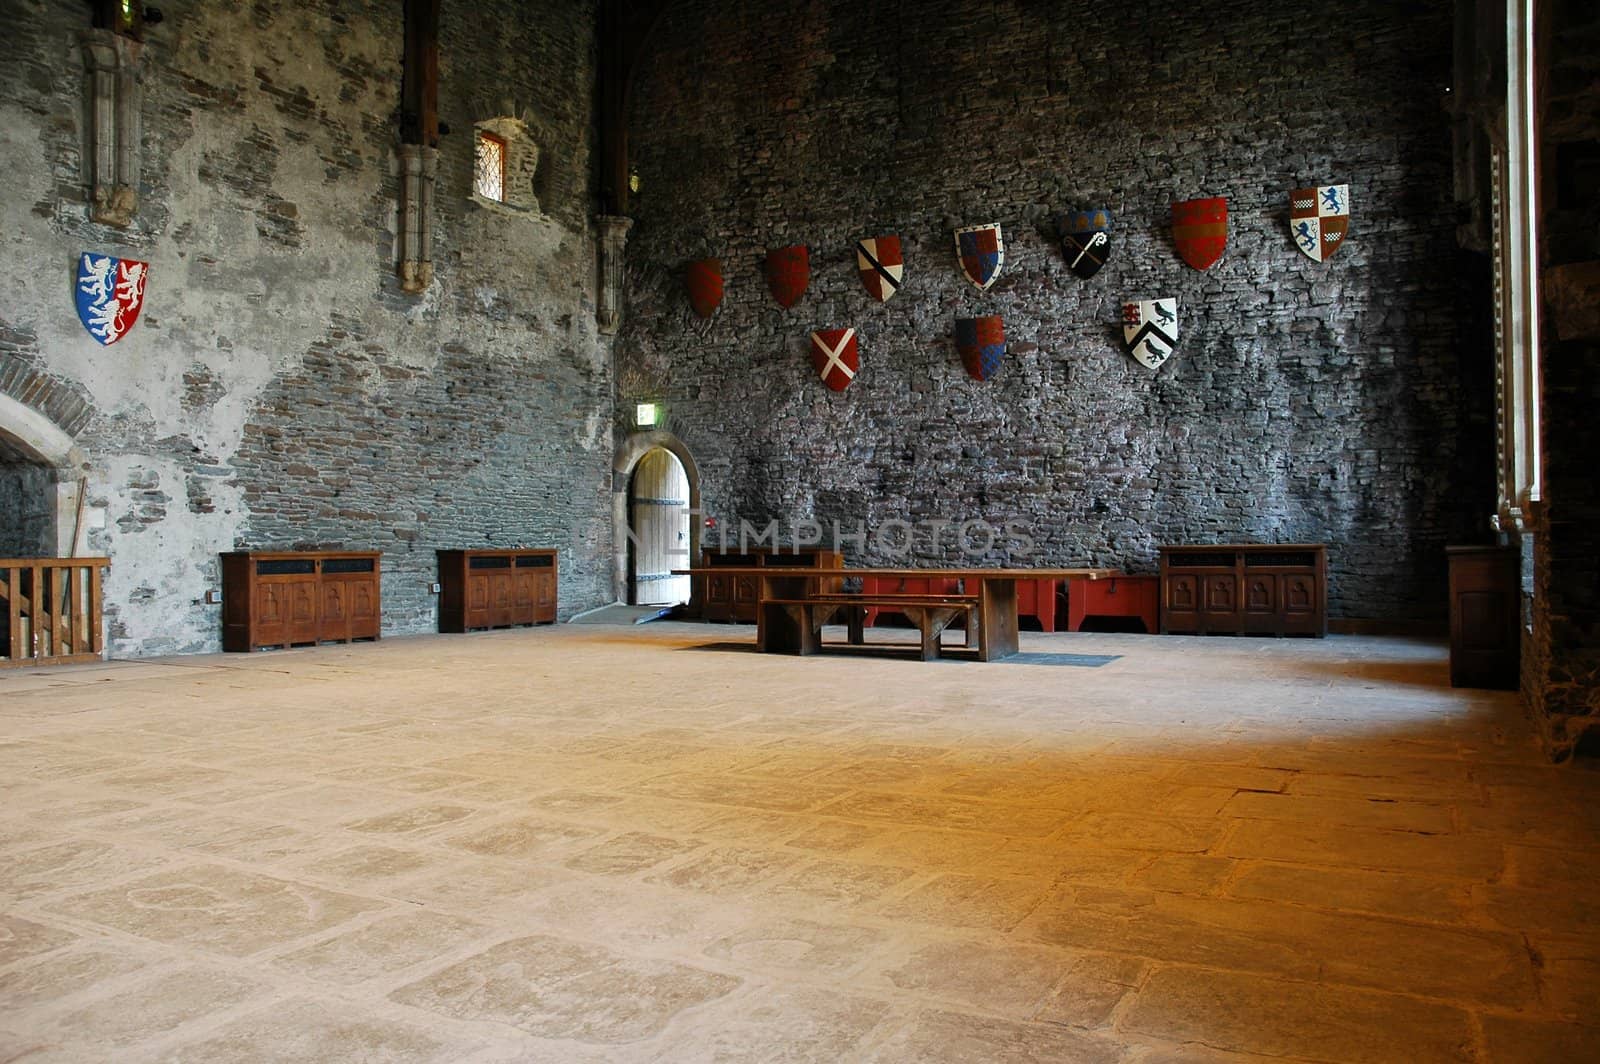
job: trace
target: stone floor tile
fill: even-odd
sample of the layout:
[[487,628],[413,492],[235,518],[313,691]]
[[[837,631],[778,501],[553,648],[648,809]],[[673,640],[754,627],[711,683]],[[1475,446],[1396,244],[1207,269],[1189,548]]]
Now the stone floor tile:
[[4,1002],[6,1011],[19,1010],[34,1004],[51,1003],[59,999],[117,979],[146,967],[150,962],[146,956],[98,942],[86,942],[68,949],[33,959],[0,973],[0,1002]]
[[76,941],[77,936],[73,933],[8,914],[0,913],[0,966],[8,965],[16,961],[54,950]]
[[949,1011],[923,1010],[865,1057],[876,1064],[901,1064],[910,1060],[923,1064],[1081,1064],[1110,1064],[1124,1059],[1124,1048],[1119,1042],[1053,1026],[1030,1024]]
[[1164,853],[1204,853],[1220,840],[1227,826],[1222,820],[1200,818],[1168,819],[1147,815],[1112,813],[1091,813],[1074,819],[1062,830],[1062,837],[1075,844],[1095,849],[1153,851]]
[[487,925],[423,910],[386,917],[273,958],[273,967],[346,986],[385,975],[461,950],[488,933]]
[[402,834],[421,831],[462,820],[472,815],[475,811],[472,807],[446,802],[431,802],[362,818],[348,822],[344,825],[348,830],[368,834]]
[[784,845],[804,850],[839,854],[855,850],[872,840],[888,833],[884,829],[842,820],[821,819],[810,822],[808,826],[794,833],[784,841]]
[[296,864],[307,874],[356,892],[413,875],[436,864],[446,863],[447,858],[417,849],[408,849],[385,845],[364,843],[331,852],[307,857]]
[[482,1042],[396,1015],[392,1010],[295,998],[230,1021],[214,1034],[161,1051],[159,1060],[173,1064],[320,1064],[335,1061],[357,1061],[366,1064],[454,1064],[482,1046]]
[[512,1025],[542,1038],[567,1038],[591,1044],[627,1043],[656,1036],[678,1014],[729,994],[741,984],[737,978],[672,962],[628,956],[602,948],[543,935],[507,941],[391,993],[390,998],[398,1002],[459,1019],[485,1020]]
[[1131,882],[1148,889],[1198,895],[1214,895],[1219,893],[1222,886],[1242,863],[1231,859],[1191,854],[1161,855],[1131,876]]
[[875,927],[819,922],[801,918],[785,918],[748,927],[720,938],[705,948],[705,956],[771,974],[799,972],[812,976],[835,978],[859,969],[890,941],[890,934]]
[[1114,1010],[1132,988],[1138,985],[1149,968],[1149,963],[1138,958],[1105,954],[1076,955],[1065,975],[1033,1017],[1039,1022],[1091,1029],[1106,1026]]
[[1050,887],[1049,881],[1030,878],[996,877],[941,873],[933,879],[877,907],[876,911],[886,918],[959,928],[979,927],[1005,933],[1017,927],[1039,903]]
[[1349,827],[1254,820],[1239,822],[1217,851],[1222,856],[1284,862],[1360,868],[1482,880],[1497,876],[1505,863],[1503,846],[1491,839],[1460,835],[1442,836]]
[[629,876],[684,854],[701,846],[698,842],[636,832],[630,832],[606,840],[593,847],[579,853],[565,862],[566,867],[591,874],[613,876]]
[[1571,889],[1582,890],[1600,880],[1600,852],[1513,845],[1507,847],[1508,870],[1505,880],[1519,886],[1534,888],[1564,890]]
[[1447,806],[1390,799],[1375,799],[1244,792],[1234,796],[1222,809],[1223,817],[1293,821],[1314,825],[1331,824],[1434,834],[1454,831],[1452,812]]
[[983,941],[951,939],[926,944],[885,964],[871,979],[920,997],[939,999],[954,1007],[1029,1020],[1072,966],[1076,956],[1064,951],[1025,945],[995,945]]
[[714,894],[727,893],[743,894],[756,885],[794,866],[804,858],[800,855],[773,850],[738,847],[716,847],[695,855],[683,863],[647,876],[647,881],[689,890]]
[[1224,1050],[1365,1064],[1410,1064],[1474,1060],[1473,1036],[1468,1015],[1457,1008],[1397,995],[1206,969],[1176,967],[1157,969],[1142,988],[1120,1025],[1121,1030],[1180,1041],[1195,1041]]
[[236,956],[243,956],[332,927],[360,914],[382,908],[383,903],[286,880],[215,865],[194,865],[148,876],[121,886],[69,897],[50,906],[50,911],[158,941]]
[[1264,902],[1203,898],[1158,892],[1064,887],[1041,903],[1027,930],[1036,940],[1065,947],[1132,954],[1163,960],[1447,998],[1515,1008],[1534,998],[1532,964],[1520,937],[1491,931],[1418,925],[1363,915],[1325,912]]
[[675,1023],[652,1056],[658,1061],[711,1062],[715,1064],[834,1064],[856,1058],[857,1050],[891,1014],[890,1006],[880,1001],[808,987],[779,984],[754,988]]
[[502,857],[524,860],[570,853],[604,834],[601,829],[537,815],[530,815],[488,822],[470,829],[459,830],[440,836],[438,840],[447,846],[485,856]]
[[915,875],[912,870],[902,867],[820,859],[812,859],[795,871],[779,879],[769,890],[772,895],[815,899],[848,907],[864,906],[878,899],[891,889]]
[[1250,865],[1227,890],[1229,897],[1262,899],[1329,909],[1370,913],[1436,923],[1469,923],[1470,887],[1459,880],[1434,879],[1396,873],[1259,863]]
[[92,999],[53,1017],[29,1034],[41,1051],[22,1057],[30,1062],[43,1059],[75,1060],[112,1059],[131,1054],[192,1022],[271,993],[270,987],[259,980],[223,970],[189,967],[162,973],[151,978]]
[[9,854],[0,863],[0,904],[37,897],[76,883],[95,883],[152,869],[171,862],[169,857],[85,839],[75,839],[47,846],[28,849]]

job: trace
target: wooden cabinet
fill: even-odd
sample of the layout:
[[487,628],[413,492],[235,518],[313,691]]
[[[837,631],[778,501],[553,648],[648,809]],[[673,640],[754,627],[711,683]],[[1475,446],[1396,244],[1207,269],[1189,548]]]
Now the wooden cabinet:
[[[694,599],[704,620],[724,622],[755,623],[760,584],[752,573],[724,576],[713,574],[695,578]],[[842,555],[838,551],[817,549],[758,548],[740,552],[704,551],[702,564],[704,568],[774,566],[840,569],[843,565]]]
[[1452,687],[1516,689],[1520,686],[1520,604],[1519,553],[1515,548],[1490,546],[1447,546],[1449,566],[1450,671]]
[[438,550],[441,592],[438,629],[442,632],[463,632],[468,630],[555,622],[557,613],[558,558],[555,549],[518,549]]
[[1321,544],[1164,545],[1160,549],[1160,620],[1162,633],[1308,635],[1320,637],[1326,635],[1326,546]]
[[380,552],[229,552],[221,555],[223,583],[223,646],[226,651],[245,652],[262,647],[379,638],[381,626]]

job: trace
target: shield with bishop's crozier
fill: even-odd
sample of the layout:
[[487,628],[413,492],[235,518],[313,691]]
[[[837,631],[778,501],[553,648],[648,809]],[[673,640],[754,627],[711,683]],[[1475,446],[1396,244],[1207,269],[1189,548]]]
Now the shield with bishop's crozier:
[[781,307],[788,308],[795,304],[807,288],[809,280],[809,260],[807,247],[801,244],[768,251],[766,259],[766,274],[770,290]]
[[1228,209],[1226,197],[1208,197],[1177,202],[1172,205],[1173,233],[1176,247],[1183,260],[1197,270],[1205,270],[1219,260],[1226,244]]
[[982,225],[960,228],[955,231],[958,258],[964,275],[981,290],[987,290],[999,276],[1004,262],[1004,244],[1000,223]]
[[1089,279],[1103,266],[1109,255],[1110,245],[1111,213],[1104,209],[1079,211],[1061,220],[1062,247],[1067,263],[1074,274],[1083,279]]
[[710,318],[722,299],[724,290],[720,259],[709,258],[691,262],[686,271],[685,281],[691,306],[701,318]]
[[1297,247],[1315,261],[1322,262],[1331,257],[1341,245],[1348,231],[1350,205],[1348,184],[1292,190],[1291,195],[1291,228]]
[[819,330],[811,334],[811,356],[813,364],[824,383],[833,391],[842,391],[852,382],[860,368],[859,351],[856,331],[852,328]]
[[904,267],[900,238],[896,236],[880,236],[859,241],[856,245],[857,260],[860,274],[867,291],[880,302],[885,302],[893,296],[902,282]]
[[1178,334],[1177,301],[1174,297],[1124,303],[1123,308],[1123,325],[1125,340],[1130,354],[1138,361],[1150,369],[1158,369],[1173,353]]
[[969,376],[983,382],[996,374],[1005,352],[1005,337],[1002,317],[996,315],[973,318],[959,318],[955,324],[955,342]]
[[124,336],[135,324],[142,310],[148,263],[86,253],[80,256],[75,284],[75,303],[80,320],[91,336],[102,345],[110,345]]

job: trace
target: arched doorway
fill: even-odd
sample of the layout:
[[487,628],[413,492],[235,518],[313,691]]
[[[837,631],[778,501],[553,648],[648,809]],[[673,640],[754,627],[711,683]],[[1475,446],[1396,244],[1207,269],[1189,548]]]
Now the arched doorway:
[[690,600],[690,577],[672,575],[671,571],[687,566],[691,523],[688,479],[683,464],[671,451],[658,447],[644,454],[633,470],[629,490],[630,604],[671,606]]
[[60,557],[74,553],[74,537],[81,534],[77,514],[81,489],[75,469],[83,460],[70,437],[45,416],[7,395],[0,394],[0,557]]
[[[634,524],[632,500],[636,469],[654,452],[663,452],[677,462],[683,476],[681,494],[665,493],[647,496],[653,498],[685,498],[688,506],[676,508],[686,525],[673,526],[671,548],[674,552],[662,571],[686,567],[698,557],[700,534],[699,514],[701,506],[699,477],[696,463],[681,439],[663,429],[634,432],[620,442],[613,464],[614,578],[614,597],[617,602],[638,602],[634,579],[636,562],[634,544],[639,539]],[[691,594],[686,581],[683,589],[669,592],[688,602]],[[656,591],[646,596],[649,602],[656,601]],[[684,536],[682,543],[676,539],[680,531]],[[660,510],[674,509],[663,505]]]

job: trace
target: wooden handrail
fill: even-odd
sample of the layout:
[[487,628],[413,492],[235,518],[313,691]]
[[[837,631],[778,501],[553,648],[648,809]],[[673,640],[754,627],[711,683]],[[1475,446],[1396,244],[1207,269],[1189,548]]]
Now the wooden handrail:
[[73,558],[0,558],[0,668],[33,665],[99,660],[103,652],[101,570],[111,563],[107,557]]

